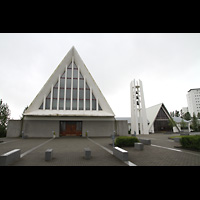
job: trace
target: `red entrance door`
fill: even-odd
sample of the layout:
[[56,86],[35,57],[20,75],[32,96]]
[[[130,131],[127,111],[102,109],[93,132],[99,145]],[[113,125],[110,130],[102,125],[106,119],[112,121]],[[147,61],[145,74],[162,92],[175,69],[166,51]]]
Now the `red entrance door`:
[[82,134],[82,122],[72,121],[62,121],[64,122],[60,122],[60,136],[81,136]]

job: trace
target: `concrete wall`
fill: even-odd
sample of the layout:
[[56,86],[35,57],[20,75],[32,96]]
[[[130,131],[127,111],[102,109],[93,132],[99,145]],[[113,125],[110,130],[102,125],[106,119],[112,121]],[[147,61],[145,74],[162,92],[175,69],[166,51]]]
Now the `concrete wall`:
[[128,136],[129,135],[128,132],[128,121],[126,120],[117,120],[116,123],[116,129],[117,135],[122,136]]
[[[23,128],[24,134],[25,136],[32,137],[52,137],[52,131],[55,131],[56,135],[56,137],[59,137],[59,130],[60,122],[58,119],[57,121],[47,120],[42,121],[36,120],[26,120],[25,119]],[[106,136],[111,137],[109,136],[113,133],[114,127],[114,121],[82,121],[82,136],[85,137],[85,132],[88,131],[88,136],[95,137],[101,137]]]
[[9,120],[8,124],[7,135],[6,137],[18,137],[20,136],[21,124],[21,120]]
[[52,131],[55,131],[56,135],[56,137],[59,137],[59,121],[45,120],[44,121],[38,120],[24,120],[23,130],[24,132],[24,136],[33,137],[53,137]]
[[[82,136],[85,137],[85,134],[87,130],[88,132],[88,136],[91,137],[110,137],[116,127],[116,131],[118,135],[128,135],[128,125],[127,121],[121,120],[123,121],[115,121],[113,117],[113,120],[83,120],[82,123]],[[23,128],[24,136],[30,137],[45,137],[49,138],[53,136],[51,131],[55,131],[56,135],[56,137],[61,137],[59,136],[60,132],[60,120],[24,120],[23,124]],[[9,121],[7,137],[20,137],[21,122],[20,120],[11,120]]]
[[110,137],[114,130],[114,120],[112,121],[83,121],[82,126],[82,136],[85,137],[85,134],[87,130],[88,132],[88,136],[91,137]]

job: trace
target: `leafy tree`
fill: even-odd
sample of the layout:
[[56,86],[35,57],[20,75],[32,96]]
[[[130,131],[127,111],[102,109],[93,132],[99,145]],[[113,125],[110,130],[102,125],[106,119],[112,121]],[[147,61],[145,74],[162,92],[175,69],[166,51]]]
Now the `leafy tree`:
[[176,123],[172,118],[168,120],[168,124],[172,129],[175,125],[176,127]]
[[7,132],[7,129],[8,121],[10,118],[10,112],[9,108],[7,104],[3,103],[2,99],[0,99],[0,137],[5,137]]
[[184,114],[183,117],[184,119],[188,121],[191,120],[191,116],[189,112],[188,112]]
[[182,119],[180,123],[181,127],[181,129],[186,129],[187,127],[187,123],[183,121],[185,120]]
[[200,119],[200,112],[197,113],[197,118]]
[[179,111],[175,110],[175,117],[179,117],[180,116]]
[[191,124],[193,131],[199,131],[199,126],[197,117],[196,116],[194,112],[193,115],[192,119]]

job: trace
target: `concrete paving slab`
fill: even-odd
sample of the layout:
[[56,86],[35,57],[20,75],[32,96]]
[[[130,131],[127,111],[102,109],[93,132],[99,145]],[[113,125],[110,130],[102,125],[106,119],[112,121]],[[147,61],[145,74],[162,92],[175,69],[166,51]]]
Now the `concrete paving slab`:
[[[21,154],[22,154],[32,149],[34,150],[29,152],[18,161],[11,165],[16,166],[129,166],[113,156],[111,152],[113,151],[112,142],[112,138],[92,138],[91,137],[92,141],[86,138],[76,137],[67,137],[65,138],[59,138],[53,139],[46,143],[50,139],[36,139],[6,138],[1,138],[4,142],[0,144],[0,154],[5,153],[14,149],[21,149]],[[147,138],[151,139],[151,145],[146,145],[143,151],[138,151],[132,147],[123,147],[123,149],[127,150],[129,154],[129,161],[138,166],[200,166],[200,152],[196,152],[182,149],[175,147],[179,144],[167,138],[173,134],[151,134],[149,135],[140,135],[136,137],[141,138]],[[45,151],[48,149],[53,149],[53,157],[51,161],[45,162]],[[90,148],[92,152],[90,160],[85,159],[84,152],[84,148]],[[176,151],[175,149],[180,150]]]
[[[68,138],[61,138],[55,139],[36,149],[28,154],[22,158],[17,162],[12,165],[14,166],[127,166],[126,164],[119,160],[109,153],[95,144],[91,142],[85,138],[73,137],[75,138],[72,137]],[[50,148],[54,150],[52,151],[54,151],[52,160],[48,162],[45,162],[45,150]],[[92,153],[91,159],[89,160],[85,159],[84,152],[84,148],[88,148],[87,147],[91,149]],[[31,141],[27,141],[28,144],[28,142],[33,143]],[[23,150],[23,146],[22,144],[22,148]]]

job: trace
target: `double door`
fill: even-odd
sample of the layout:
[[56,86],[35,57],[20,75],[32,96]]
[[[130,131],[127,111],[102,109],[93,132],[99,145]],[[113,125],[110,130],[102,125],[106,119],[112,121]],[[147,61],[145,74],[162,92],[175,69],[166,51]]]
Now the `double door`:
[[81,136],[82,134],[82,122],[78,121],[61,121],[60,124],[60,136]]

